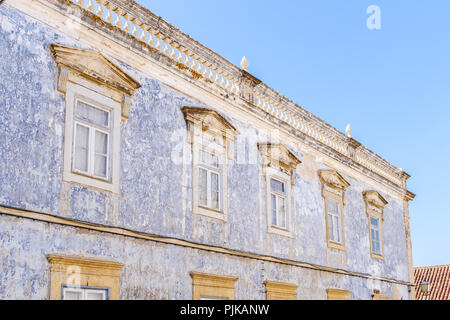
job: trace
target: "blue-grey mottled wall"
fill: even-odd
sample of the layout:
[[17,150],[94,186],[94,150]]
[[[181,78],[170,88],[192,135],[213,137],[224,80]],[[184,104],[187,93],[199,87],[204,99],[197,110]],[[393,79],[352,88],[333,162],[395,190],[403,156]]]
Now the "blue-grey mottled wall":
[[[346,254],[336,253],[326,249],[324,207],[320,183],[315,170],[327,168],[306,154],[297,154],[303,163],[296,173],[292,196],[293,240],[271,235],[266,232],[265,188],[260,165],[237,164],[236,157],[228,172],[228,224],[192,214],[191,166],[173,163],[172,154],[181,141],[186,147],[185,122],[180,109],[184,106],[197,106],[213,108],[187,97],[127,66],[125,61],[115,61],[143,86],[133,98],[130,118],[122,123],[121,134],[120,195],[115,197],[108,193],[62,181],[65,105],[64,96],[56,91],[57,69],[48,46],[53,43],[81,47],[75,40],[2,4],[0,13],[0,205],[30,210],[197,242],[328,266],[400,280],[408,281],[408,269],[402,201],[383,193],[388,202],[384,214],[384,261],[370,259],[368,224],[361,192],[371,189],[350,177],[344,176],[352,185],[347,191],[344,218]],[[80,233],[70,227],[58,227],[36,222],[0,216],[0,262],[0,298],[45,298],[48,293],[48,267],[45,257],[47,253],[85,254],[114,258],[126,264],[121,280],[121,298],[190,298],[191,291],[189,274],[191,270],[228,274],[240,277],[237,298],[263,298],[261,283],[266,278],[299,284],[299,298],[325,298],[325,288],[335,285],[352,291],[355,298],[368,298],[373,287],[390,293],[390,284],[374,283],[367,279],[332,275],[315,271],[226,256],[216,257],[210,253],[95,233]],[[224,114],[241,133],[235,144],[237,149],[253,150],[256,146],[251,132],[258,133],[231,116]],[[151,287],[142,287],[142,283],[151,283]]]

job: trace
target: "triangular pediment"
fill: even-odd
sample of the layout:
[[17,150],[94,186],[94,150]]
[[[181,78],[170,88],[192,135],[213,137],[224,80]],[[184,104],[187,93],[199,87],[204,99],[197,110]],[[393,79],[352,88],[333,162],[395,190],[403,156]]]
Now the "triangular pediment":
[[321,182],[331,187],[339,189],[344,189],[344,190],[350,186],[350,183],[345,180],[336,170],[321,170],[320,172],[319,170],[319,175]]
[[200,124],[204,130],[209,130],[213,131],[220,132],[226,135],[229,139],[234,140],[239,133],[239,131],[227,120],[220,114],[217,111],[210,109],[195,107],[185,107],[180,110],[183,112],[186,121],[193,123],[195,125]]
[[373,205],[381,209],[385,207],[385,206],[388,202],[376,191],[364,191],[363,194],[364,200],[368,203]]
[[262,155],[266,157],[270,161],[278,162],[283,166],[291,170],[295,170],[295,169],[301,162],[296,155],[291,152],[287,147],[281,144],[267,143],[258,143],[258,148]]
[[131,96],[142,86],[127,74],[120,68],[104,56],[98,52],[87,50],[74,48],[52,44],[50,48],[55,57],[55,61],[59,66],[63,66],[70,70],[75,72],[93,81],[101,83],[118,90]]

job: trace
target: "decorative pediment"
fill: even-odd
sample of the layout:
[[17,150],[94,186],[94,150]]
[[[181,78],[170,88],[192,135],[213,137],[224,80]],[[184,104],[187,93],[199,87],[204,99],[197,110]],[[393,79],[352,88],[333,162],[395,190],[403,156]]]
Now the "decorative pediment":
[[344,190],[348,188],[351,184],[345,180],[336,170],[322,170],[318,172],[320,180],[323,184],[324,184],[332,188]]
[[196,126],[200,126],[204,130],[208,130],[214,132],[219,132],[225,136],[229,140],[233,141],[240,132],[228,121],[221,115],[217,111],[209,109],[196,107],[185,107],[180,110],[183,112],[186,121]]
[[365,202],[374,206],[380,209],[382,209],[389,203],[376,191],[366,191],[364,192],[363,193],[363,197]]
[[90,80],[103,84],[120,91],[131,97],[141,85],[104,56],[98,52],[88,50],[73,48],[53,44],[49,47],[55,57],[55,61],[58,66],[62,66],[87,78]]
[[301,162],[287,147],[281,144],[267,143],[258,143],[258,148],[262,155],[270,162],[277,163],[289,170],[295,170],[296,168]]

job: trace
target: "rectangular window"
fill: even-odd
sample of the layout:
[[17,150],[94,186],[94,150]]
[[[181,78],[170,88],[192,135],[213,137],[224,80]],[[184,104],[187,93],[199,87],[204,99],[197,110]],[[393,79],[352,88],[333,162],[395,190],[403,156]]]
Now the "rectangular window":
[[279,228],[287,229],[287,225],[288,225],[287,221],[286,200],[286,187],[284,182],[277,180],[273,178],[270,178],[270,189],[272,221],[272,226],[281,227]]
[[217,155],[208,152],[200,149],[200,162],[198,168],[198,200],[200,205],[209,208],[221,211],[221,167],[219,163],[219,159]]
[[372,247],[372,252],[376,254],[382,254],[381,250],[380,229],[380,222],[378,218],[371,217],[370,220],[371,243]]
[[105,289],[101,288],[77,287],[63,286],[62,291],[62,300],[109,300],[108,294],[108,290],[106,287]]
[[342,243],[341,228],[341,212],[339,204],[335,201],[331,200],[328,200],[328,226],[329,240],[338,243]]
[[111,112],[95,107],[77,99],[74,111],[74,137],[73,160],[73,171],[79,173],[89,176],[110,181],[109,167],[110,161]]

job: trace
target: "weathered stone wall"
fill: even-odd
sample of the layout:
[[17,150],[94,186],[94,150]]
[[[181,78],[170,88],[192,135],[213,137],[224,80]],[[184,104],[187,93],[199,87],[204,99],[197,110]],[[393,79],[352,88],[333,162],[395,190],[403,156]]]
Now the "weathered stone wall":
[[[249,127],[229,114],[222,114],[242,133],[235,142],[235,158],[228,171],[228,222],[224,223],[192,214],[191,165],[175,164],[172,157],[186,142],[186,124],[180,109],[185,106],[213,107],[200,103],[127,66],[126,61],[114,61],[143,86],[133,98],[129,119],[121,123],[121,163],[119,196],[62,181],[65,110],[64,95],[56,91],[58,72],[49,48],[52,43],[80,47],[77,41],[2,4],[0,13],[0,205],[46,213],[73,219],[113,226],[222,247],[339,268],[408,282],[408,267],[402,201],[380,191],[388,202],[384,212],[384,261],[370,259],[368,224],[361,192],[373,189],[349,176],[343,176],[351,185],[347,190],[344,214],[345,254],[326,249],[324,205],[317,170],[327,168],[316,158],[293,150],[303,162],[296,171],[292,195],[293,240],[268,234],[264,178],[256,148],[255,134],[263,138],[263,133]],[[190,298],[191,290],[189,271],[193,270],[238,276],[237,298],[263,298],[262,281],[266,278],[299,284],[299,298],[324,298],[326,287],[342,287],[353,292],[355,298],[370,298],[370,280],[345,276],[333,276],[312,270],[290,267],[223,255],[218,260],[216,255],[194,250],[111,236],[0,216],[0,256],[3,266],[0,272],[0,298],[45,298],[48,290],[48,267],[45,257],[47,253],[87,254],[114,258],[126,264],[122,274],[121,298]],[[239,150],[246,150],[246,154],[254,152],[259,162],[254,164],[241,164]],[[377,288],[389,292],[390,284],[381,282]],[[151,283],[149,287],[142,287],[141,283]]]

